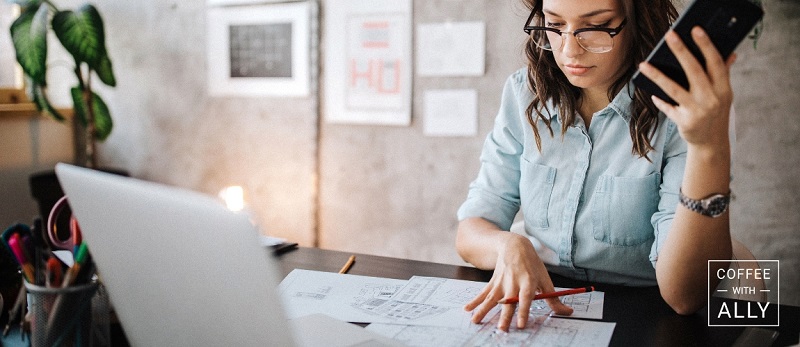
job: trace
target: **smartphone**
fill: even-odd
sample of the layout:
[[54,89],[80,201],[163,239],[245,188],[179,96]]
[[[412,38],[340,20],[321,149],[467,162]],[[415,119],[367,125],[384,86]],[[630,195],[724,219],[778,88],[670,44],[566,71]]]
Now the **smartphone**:
[[[763,10],[748,0],[693,0],[673,24],[672,28],[700,63],[705,67],[705,61],[701,52],[691,37],[690,32],[693,27],[698,26],[704,29],[723,58],[727,59],[739,44],[760,20],[763,15]],[[689,89],[689,82],[677,59],[667,45],[663,37],[659,42],[646,60],[684,88]],[[673,105],[678,104],[663,92],[655,83],[637,71],[632,78],[635,86]]]

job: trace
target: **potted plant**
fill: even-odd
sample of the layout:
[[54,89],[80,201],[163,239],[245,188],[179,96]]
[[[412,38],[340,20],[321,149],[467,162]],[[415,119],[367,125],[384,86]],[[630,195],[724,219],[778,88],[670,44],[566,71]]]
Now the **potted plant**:
[[[48,96],[47,76],[48,34],[52,33],[74,61],[73,71],[78,83],[68,91],[72,102],[76,164],[98,169],[96,142],[105,140],[111,132],[113,124],[108,107],[103,100],[93,89],[97,80],[113,88],[116,84],[111,62],[106,48],[103,21],[99,12],[93,5],[87,3],[74,10],[59,9],[53,0],[6,0],[21,6],[20,16],[10,25],[10,32],[17,60],[25,75],[27,94],[41,114],[63,122],[66,118],[52,105]],[[64,195],[53,170],[31,174],[29,181],[31,192],[38,205],[40,217],[45,220],[56,201]],[[68,219],[58,220],[61,230],[67,230]],[[104,171],[125,175],[124,171],[104,169]]]
[[111,132],[113,125],[108,107],[99,95],[93,91],[94,76],[105,84],[112,87],[116,85],[111,61],[106,50],[103,23],[100,13],[92,4],[86,4],[74,10],[61,10],[50,0],[8,0],[21,6],[21,15],[11,24],[10,31],[17,59],[26,77],[29,96],[40,112],[57,120],[64,121],[65,117],[58,112],[48,99],[47,74],[48,32],[54,33],[58,40],[74,60],[74,72],[78,84],[70,89],[75,120],[79,130],[76,134],[75,142],[84,146],[76,152],[76,160],[78,164],[94,168],[98,167],[96,148],[96,142],[105,140]]

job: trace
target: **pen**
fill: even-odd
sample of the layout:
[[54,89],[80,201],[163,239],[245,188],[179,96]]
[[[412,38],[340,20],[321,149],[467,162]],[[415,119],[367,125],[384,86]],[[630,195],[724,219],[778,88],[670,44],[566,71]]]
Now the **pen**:
[[[588,287],[583,287],[547,293],[543,293],[535,295],[533,299],[534,300],[557,297],[566,295],[577,294],[586,292],[590,292],[594,291],[594,286],[586,286]],[[519,298],[516,297],[499,300],[497,304],[514,304],[519,302]]]
[[338,273],[341,274],[346,274],[349,270],[355,261],[355,255],[351,255],[347,261]]
[[280,255],[289,251],[296,249],[298,246],[298,244],[293,242],[289,243],[290,242],[285,242],[272,246],[273,254],[276,255]]

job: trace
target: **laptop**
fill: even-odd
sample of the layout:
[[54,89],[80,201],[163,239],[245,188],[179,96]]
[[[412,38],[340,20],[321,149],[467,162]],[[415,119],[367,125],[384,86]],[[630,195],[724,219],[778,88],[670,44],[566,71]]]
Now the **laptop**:
[[129,341],[134,346],[309,346],[382,346],[399,344],[360,327],[325,316],[318,315],[287,321],[277,289],[281,278],[279,267],[269,250],[261,245],[258,231],[245,214],[232,212],[212,197],[201,193],[66,164],[58,163],[55,170],[73,212],[80,224],[83,236],[117,315]]

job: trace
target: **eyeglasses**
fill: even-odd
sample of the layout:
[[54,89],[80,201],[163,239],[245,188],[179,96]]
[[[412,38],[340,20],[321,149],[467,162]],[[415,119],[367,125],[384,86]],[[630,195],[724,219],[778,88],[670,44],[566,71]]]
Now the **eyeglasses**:
[[571,32],[558,30],[554,28],[529,25],[535,14],[533,10],[524,27],[524,31],[531,36],[534,42],[539,48],[550,51],[557,49],[561,49],[563,44],[563,38],[565,34],[572,34],[576,39],[579,45],[588,52],[597,53],[603,53],[611,51],[614,45],[613,37],[619,34],[626,24],[627,19],[623,20],[621,24],[615,28],[595,28],[593,27],[577,29]]

